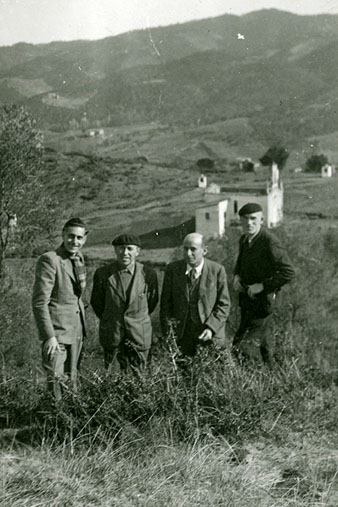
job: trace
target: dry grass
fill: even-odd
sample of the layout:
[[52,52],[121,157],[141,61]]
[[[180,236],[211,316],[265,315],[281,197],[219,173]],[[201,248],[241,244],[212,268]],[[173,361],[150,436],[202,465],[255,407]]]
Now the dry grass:
[[[289,436],[289,443],[279,447],[260,442],[251,443],[238,450],[222,439],[209,444],[197,443],[177,445],[148,443],[141,435],[134,441],[130,440],[116,447],[112,441],[96,451],[92,449],[80,450],[62,446],[52,451],[49,447],[43,446],[39,449],[27,449],[3,453],[1,457],[2,467],[2,484],[1,505],[14,507],[29,506],[119,506],[128,507],[143,506],[156,507],[237,506],[241,507],[304,506],[336,506],[338,497],[337,480],[338,453],[328,449],[323,442],[313,439],[299,442],[298,436]],[[290,438],[295,438],[296,445],[291,446]]]

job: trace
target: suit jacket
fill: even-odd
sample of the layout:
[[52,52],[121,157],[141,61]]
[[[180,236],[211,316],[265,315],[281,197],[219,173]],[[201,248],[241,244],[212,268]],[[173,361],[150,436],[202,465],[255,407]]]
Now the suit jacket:
[[[76,295],[77,283],[74,273],[72,263],[65,248],[61,245],[56,251],[50,251],[40,256],[37,262],[32,301],[33,312],[38,330],[40,339],[44,341],[54,336],[62,343],[69,344],[74,342],[80,323],[83,327],[83,334],[85,334],[85,313],[82,298]],[[79,254],[82,261],[83,263],[83,256]]]
[[[217,263],[205,258],[199,285],[198,311],[201,322],[205,328],[210,328],[213,333],[213,341],[219,345],[225,345],[225,325],[230,309],[230,300],[228,290],[226,273],[224,267]],[[183,334],[185,324],[189,309],[189,293],[187,285],[186,263],[183,259],[169,264],[165,272],[161,297],[161,302],[160,315],[162,331],[165,335],[168,331],[168,321],[172,319],[175,321],[177,338],[180,339]]]
[[130,290],[129,301],[127,301],[118,274],[118,264],[116,261],[108,265],[98,268],[94,275],[94,281],[91,299],[91,304],[97,317],[100,319],[99,332],[100,344],[107,350],[112,351],[118,347],[123,340],[128,340],[136,350],[143,351],[150,349],[152,337],[152,328],[150,314],[154,309],[158,301],[158,289],[157,274],[153,269],[136,262]]

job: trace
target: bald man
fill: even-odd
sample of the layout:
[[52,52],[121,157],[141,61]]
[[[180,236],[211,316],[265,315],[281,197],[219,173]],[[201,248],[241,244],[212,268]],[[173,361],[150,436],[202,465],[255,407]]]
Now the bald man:
[[170,329],[170,323],[173,323],[178,345],[183,355],[190,356],[195,356],[199,344],[214,344],[221,347],[226,345],[225,330],[225,325],[230,309],[230,303],[225,269],[221,265],[206,258],[207,250],[202,234],[197,233],[191,233],[186,236],[183,242],[184,259],[169,264],[165,272],[161,297],[160,313],[161,325],[163,334],[167,335]]

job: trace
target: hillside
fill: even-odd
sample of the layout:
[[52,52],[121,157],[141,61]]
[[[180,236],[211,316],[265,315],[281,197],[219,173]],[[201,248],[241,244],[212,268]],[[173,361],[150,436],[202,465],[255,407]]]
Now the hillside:
[[275,10],[264,10],[239,17],[230,15],[161,28],[137,31],[97,41],[58,42],[42,45],[18,44],[12,47],[0,47],[0,100],[27,104],[45,127],[56,129],[68,129],[70,120],[81,121],[85,112],[88,125],[100,124],[110,126],[147,123],[152,121],[175,126],[208,124],[243,117],[247,117],[255,139],[268,143],[277,136],[295,144],[310,135],[324,135],[334,131],[337,120],[336,97],[338,38],[337,24],[338,16],[300,16]]

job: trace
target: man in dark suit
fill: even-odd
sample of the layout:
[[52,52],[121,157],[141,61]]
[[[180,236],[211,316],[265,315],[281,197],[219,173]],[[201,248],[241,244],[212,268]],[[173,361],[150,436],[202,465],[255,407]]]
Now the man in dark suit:
[[247,358],[263,362],[273,362],[275,342],[271,322],[271,306],[280,288],[294,277],[294,270],[282,245],[277,237],[262,227],[264,219],[261,206],[256,203],[247,203],[239,211],[243,234],[240,239],[238,256],[235,268],[234,283],[234,289],[238,292],[241,315],[240,325],[235,335],[233,345],[235,352],[239,352]]
[[33,311],[42,345],[42,351],[43,365],[47,372],[47,384],[49,389],[53,394],[56,400],[60,400],[62,396],[62,386],[69,377],[72,385],[76,389],[77,371],[85,329],[85,314],[82,296],[86,283],[86,272],[82,254],[80,252],[86,241],[87,235],[86,226],[80,218],[73,218],[64,225],[62,233],[63,243],[54,251],[50,251],[40,256],[37,262],[32,301]]
[[91,299],[91,304],[96,315],[100,319],[99,332],[99,339],[104,351],[105,367],[115,374],[130,368],[135,371],[143,371],[147,360],[152,340],[152,327],[150,315],[155,308],[158,301],[158,285],[156,271],[136,261],[141,245],[140,240],[136,235],[122,234],[113,240],[117,261],[97,269],[94,275],[94,281]]
[[160,319],[163,334],[167,335],[170,328],[170,323],[174,321],[175,333],[178,345],[183,355],[191,356],[195,355],[199,344],[210,343],[220,346],[226,346],[225,325],[230,309],[230,303],[227,285],[226,273],[223,266],[206,258],[207,248],[204,243],[203,236],[198,233],[191,233],[186,236],[183,242],[184,259],[169,264],[165,272],[161,297]]

